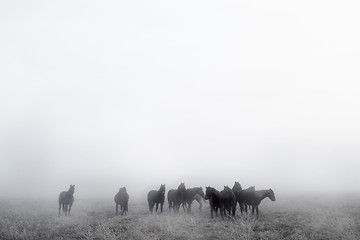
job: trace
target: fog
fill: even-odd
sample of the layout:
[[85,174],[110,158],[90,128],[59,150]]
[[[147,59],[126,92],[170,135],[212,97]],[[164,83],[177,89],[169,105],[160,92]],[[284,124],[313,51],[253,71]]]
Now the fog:
[[131,199],[143,199],[148,191],[166,183],[166,189],[175,188],[183,181],[187,187],[211,185],[219,189],[238,181],[245,187],[255,185],[257,189],[273,188],[276,194],[315,192],[359,192],[360,147],[360,74],[358,68],[360,64],[359,3],[355,1],[205,1],[38,1],[2,1],[0,7],[0,197],[39,198],[57,198],[60,191],[67,190],[70,184],[75,184],[75,198],[113,197],[120,187],[126,186]]

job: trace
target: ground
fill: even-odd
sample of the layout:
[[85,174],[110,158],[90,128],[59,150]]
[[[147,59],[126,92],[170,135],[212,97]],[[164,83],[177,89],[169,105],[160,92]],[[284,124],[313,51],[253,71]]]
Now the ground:
[[186,239],[302,239],[360,239],[360,198],[340,198],[323,200],[323,198],[303,198],[287,197],[282,199],[278,197],[277,202],[272,202],[268,199],[264,200],[260,206],[260,212],[258,217],[250,215],[241,215],[237,213],[236,218],[227,217],[223,220],[219,217],[210,218],[210,212],[208,204],[204,204],[203,209],[200,213],[195,202],[191,215],[183,212],[175,214],[168,211],[167,204],[164,205],[164,213],[149,214],[145,203],[129,203],[129,213],[125,216],[115,216],[115,205],[111,200],[101,201],[94,201],[75,199],[71,217],[58,216],[57,203],[55,199],[51,201],[24,201],[0,200],[0,239],[175,239],[179,240]]

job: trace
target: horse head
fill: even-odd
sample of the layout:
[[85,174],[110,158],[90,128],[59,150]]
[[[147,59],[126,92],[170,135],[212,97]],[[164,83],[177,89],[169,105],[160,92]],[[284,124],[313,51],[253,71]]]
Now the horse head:
[[271,189],[269,189],[268,192],[268,196],[272,201],[276,201],[275,195],[273,190]]
[[186,188],[184,183],[182,183],[178,186],[177,190],[182,193],[185,193],[186,192]]
[[70,185],[70,187],[68,191],[69,193],[73,194],[75,189],[75,185]]
[[159,191],[161,194],[165,194],[165,184],[161,184]]
[[212,196],[210,195],[212,195],[215,193],[215,189],[209,186],[210,187],[206,187],[205,195],[204,199],[207,200]]
[[234,193],[238,192],[242,190],[241,184],[239,182],[235,181],[234,185],[232,189],[232,190]]

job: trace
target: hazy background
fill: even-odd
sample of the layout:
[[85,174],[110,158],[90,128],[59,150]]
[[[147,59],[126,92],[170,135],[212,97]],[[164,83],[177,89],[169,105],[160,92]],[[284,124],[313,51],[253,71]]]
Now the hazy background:
[[360,147],[360,67],[359,1],[184,1],[0,1],[0,197],[48,197],[56,199],[60,191],[68,189],[70,184],[76,184],[75,196],[84,198],[102,196],[112,198],[121,186],[126,186],[130,196],[143,198],[149,189],[156,189],[165,182],[167,189],[174,188],[182,181],[187,187],[211,185],[219,189],[238,181],[245,187],[255,185],[259,189],[272,187],[278,195],[287,192],[359,192]]

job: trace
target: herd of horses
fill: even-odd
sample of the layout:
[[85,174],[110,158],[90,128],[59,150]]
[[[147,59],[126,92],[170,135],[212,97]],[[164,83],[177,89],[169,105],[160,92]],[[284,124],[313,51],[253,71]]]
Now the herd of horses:
[[[172,189],[168,191],[167,196],[169,207],[169,211],[179,212],[180,208],[189,213],[191,212],[191,207],[194,200],[199,203],[199,212],[202,208],[202,202],[209,201],[211,218],[213,218],[214,211],[217,217],[219,210],[222,218],[227,214],[230,216],[235,216],[237,205],[239,205],[241,213],[245,212],[248,213],[248,208],[252,210],[252,215],[256,211],[257,216],[259,212],[258,207],[263,199],[268,198],[274,201],[276,200],[274,192],[272,189],[264,190],[255,190],[254,185],[246,189],[242,189],[240,182],[235,182],[233,187],[224,186],[223,190],[219,191],[212,187],[206,187],[204,194],[202,187],[186,188],[184,183],[180,184],[177,189]],[[152,190],[148,192],[147,199],[150,213],[153,213],[154,207],[156,212],[158,211],[160,205],[160,212],[163,212],[163,206],[165,202],[165,184],[161,184],[159,190]],[[70,215],[71,207],[74,201],[74,195],[75,185],[70,185],[69,190],[61,192],[59,196],[59,213],[62,206],[65,216]],[[127,192],[126,187],[122,187],[115,196],[114,199],[116,206],[116,216],[120,205],[120,215],[127,214],[128,208],[129,195]]]

